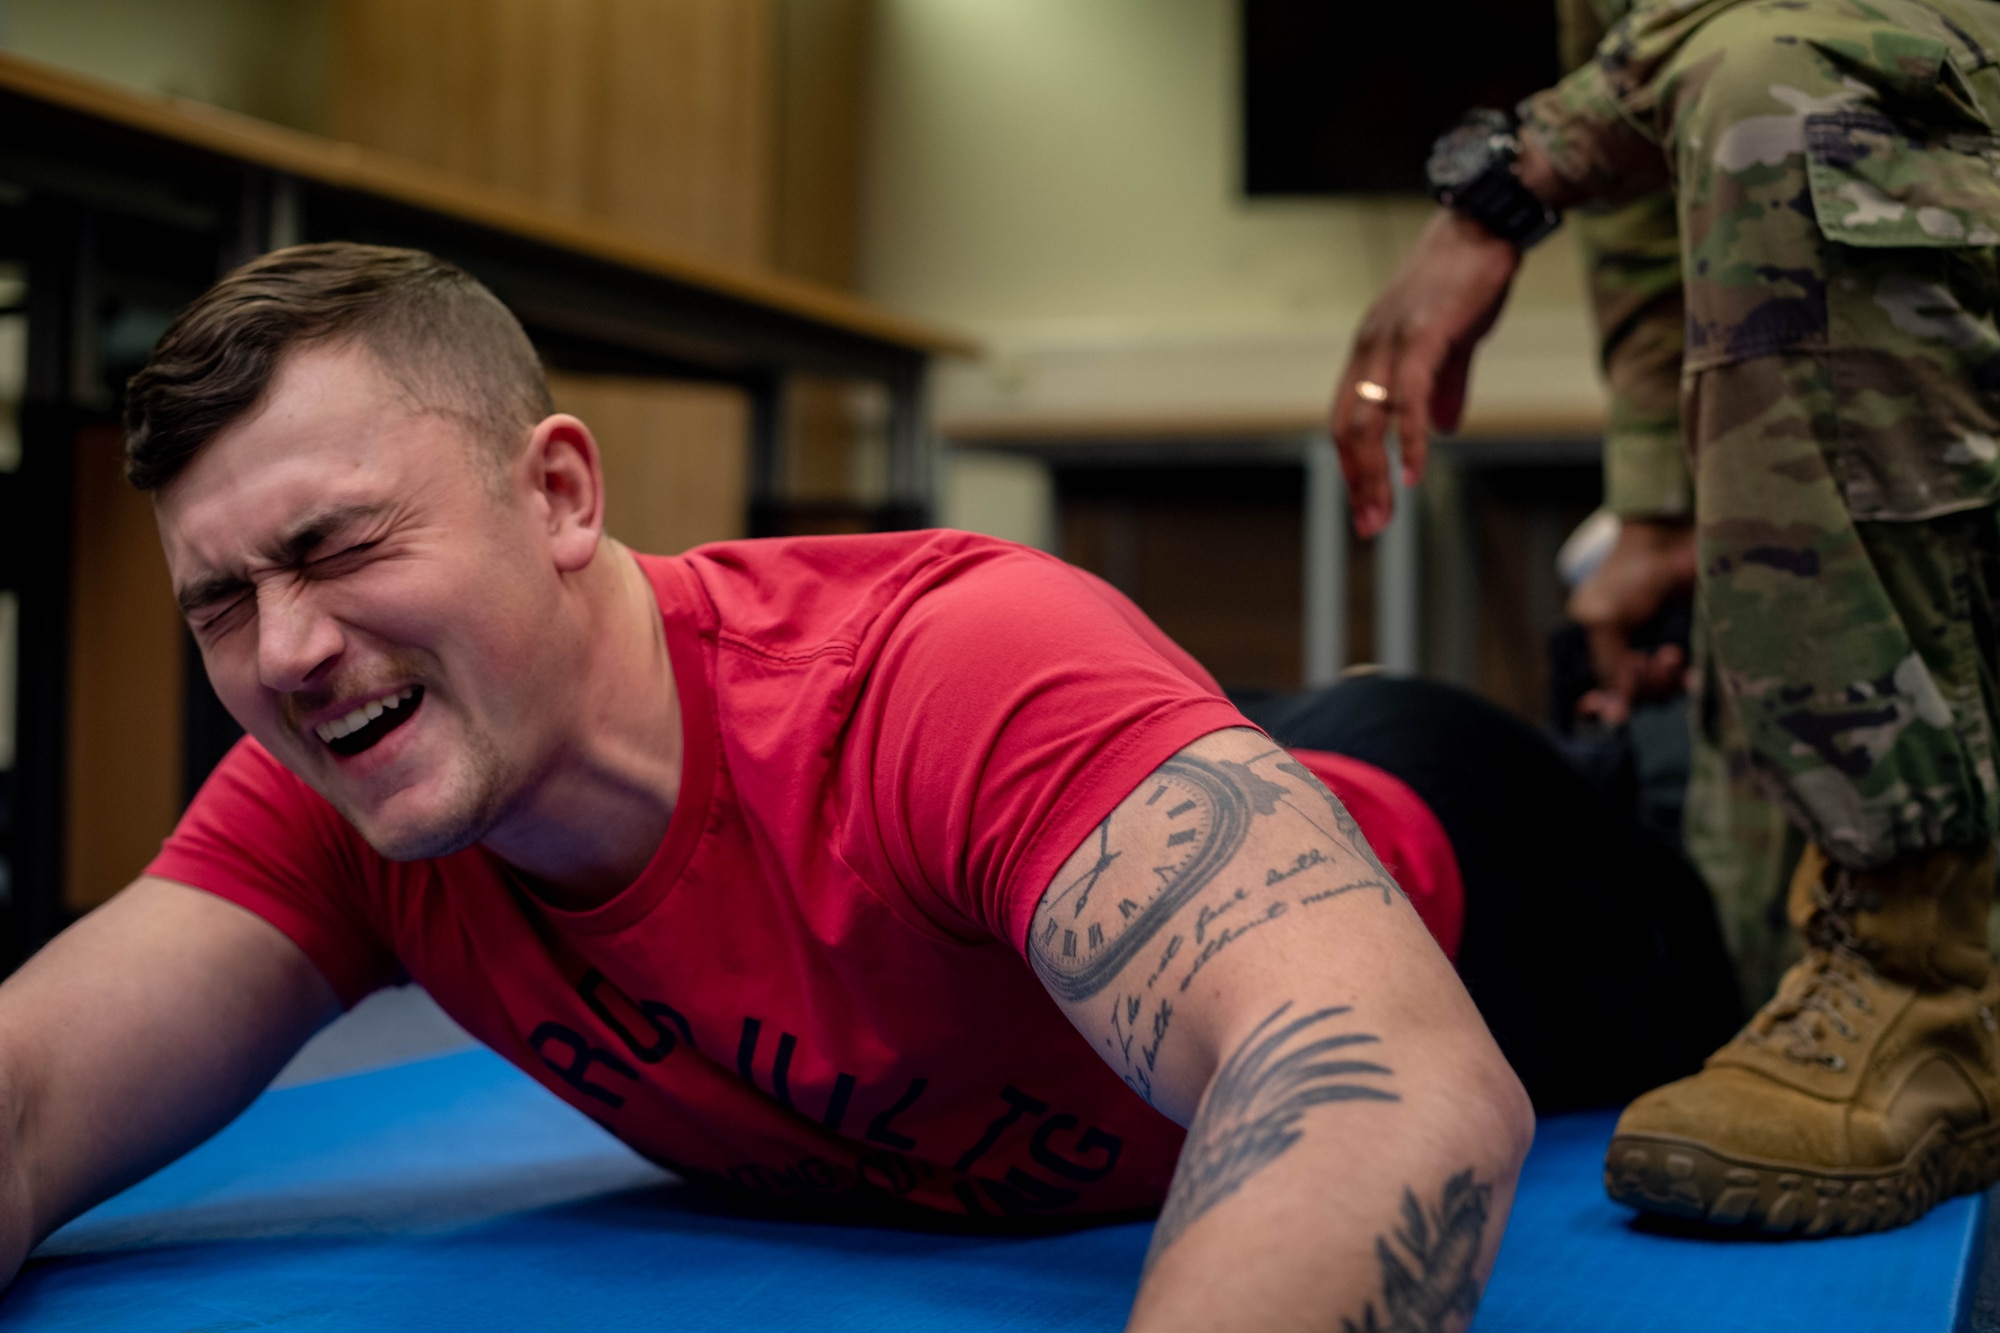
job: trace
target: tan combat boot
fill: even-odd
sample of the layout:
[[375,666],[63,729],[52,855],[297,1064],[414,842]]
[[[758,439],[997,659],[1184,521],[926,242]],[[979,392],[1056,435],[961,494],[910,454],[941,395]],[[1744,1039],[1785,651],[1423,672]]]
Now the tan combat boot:
[[1882,1229],[1911,1222],[1944,1197],[1984,1188],[2000,1176],[2000,975],[1990,959],[1986,928],[1996,860],[1991,850],[1950,849],[1863,873],[1844,870],[1811,847],[1791,886],[1788,907],[1808,947],[1804,959],[1785,974],[1776,997],[1696,1074],[1641,1096],[1622,1114],[1607,1155],[1604,1183],[1613,1200],[1643,1210],[1723,1226],[1816,1236]]

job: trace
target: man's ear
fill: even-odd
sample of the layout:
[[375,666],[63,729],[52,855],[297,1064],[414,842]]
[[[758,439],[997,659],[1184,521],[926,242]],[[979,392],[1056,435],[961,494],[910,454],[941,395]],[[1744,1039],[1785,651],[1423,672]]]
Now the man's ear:
[[540,522],[546,523],[546,535],[559,572],[579,571],[591,562],[604,531],[604,490],[599,449],[587,426],[576,417],[559,413],[543,419],[534,430],[522,461]]

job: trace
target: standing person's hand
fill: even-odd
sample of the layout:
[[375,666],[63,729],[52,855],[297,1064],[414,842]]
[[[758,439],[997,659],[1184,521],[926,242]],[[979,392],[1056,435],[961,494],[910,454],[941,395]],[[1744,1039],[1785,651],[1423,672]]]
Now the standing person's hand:
[[1518,248],[1462,214],[1442,208],[1428,222],[1397,273],[1363,318],[1332,404],[1332,431],[1345,475],[1356,532],[1372,538],[1388,524],[1393,508],[1384,435],[1393,417],[1401,445],[1404,485],[1413,485],[1422,477],[1429,429],[1455,430],[1463,409],[1473,350],[1496,320],[1522,256]]
[[1684,520],[1626,520],[1621,526],[1618,538],[1598,569],[1578,586],[1568,602],[1567,615],[1585,628],[1599,687],[1583,697],[1578,707],[1612,726],[1624,722],[1635,702],[1672,696],[1680,691],[1687,661],[1685,652],[1676,644],[1648,650],[1633,647],[1630,637],[1670,600],[1691,594],[1697,573],[1693,525]]

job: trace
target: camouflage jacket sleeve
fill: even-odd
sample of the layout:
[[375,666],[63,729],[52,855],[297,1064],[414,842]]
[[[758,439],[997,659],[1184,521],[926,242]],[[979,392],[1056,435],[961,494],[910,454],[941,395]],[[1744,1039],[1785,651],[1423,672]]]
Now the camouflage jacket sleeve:
[[1641,197],[1668,184],[1659,123],[1662,100],[1659,73],[1688,37],[1716,15],[1748,0],[1640,0],[1598,45],[1594,56],[1553,87],[1528,97],[1520,106],[1524,132],[1538,144],[1559,176],[1578,188],[1584,198],[1599,204],[1618,204]]
[[[1571,230],[1585,267],[1609,400],[1604,449],[1605,506],[1623,518],[1682,517],[1692,513],[1692,489],[1681,438],[1678,388],[1685,336],[1678,235],[1671,192],[1661,189],[1625,205],[1584,207],[1571,214]],[[1574,71],[1589,66],[1603,37],[1631,9],[1630,0],[1557,0],[1563,69]]]
[[1679,518],[1692,514],[1693,495],[1680,431],[1679,384],[1685,336],[1685,314],[1673,196],[1661,190],[1625,206],[1580,209],[1570,216],[1586,271],[1608,393],[1608,418],[1604,444],[1604,504],[1622,518]]

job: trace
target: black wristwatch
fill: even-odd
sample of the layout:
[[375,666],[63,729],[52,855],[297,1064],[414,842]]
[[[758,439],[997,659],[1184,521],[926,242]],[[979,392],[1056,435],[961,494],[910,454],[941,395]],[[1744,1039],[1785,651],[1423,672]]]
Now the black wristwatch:
[[1521,153],[1516,121],[1506,112],[1477,108],[1435,142],[1425,170],[1433,193],[1439,202],[1476,220],[1494,234],[1524,250],[1549,235],[1560,223],[1562,216],[1542,203],[1522,182],[1513,168]]

